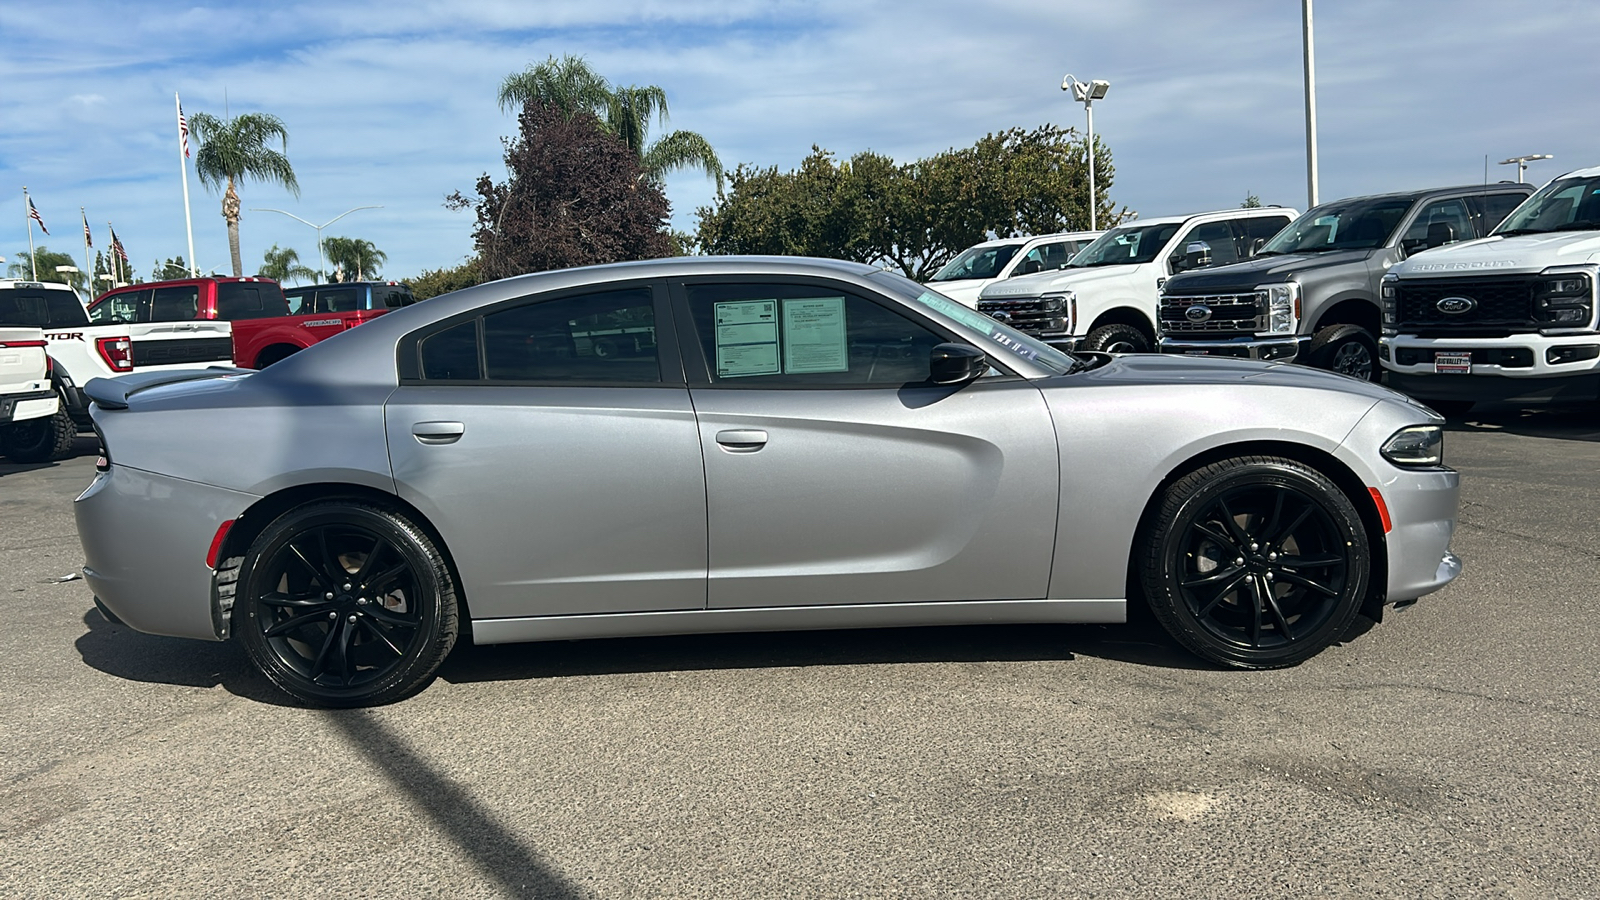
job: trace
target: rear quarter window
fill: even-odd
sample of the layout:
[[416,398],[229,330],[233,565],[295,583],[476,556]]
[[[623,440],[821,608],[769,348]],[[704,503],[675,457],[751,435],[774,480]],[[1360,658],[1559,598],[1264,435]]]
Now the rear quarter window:
[[216,285],[217,295],[217,318],[228,321],[288,315],[288,304],[281,286],[273,282],[224,282]]

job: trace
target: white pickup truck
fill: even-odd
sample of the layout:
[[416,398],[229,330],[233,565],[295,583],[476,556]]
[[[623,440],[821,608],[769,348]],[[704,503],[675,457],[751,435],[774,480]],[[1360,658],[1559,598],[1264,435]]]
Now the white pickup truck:
[[48,360],[48,384],[58,401],[49,435],[37,434],[40,444],[33,456],[43,452],[45,459],[59,458],[69,452],[73,436],[80,430],[89,430],[88,400],[81,389],[91,378],[116,376],[133,371],[157,371],[231,364],[231,323],[215,321],[184,323],[139,322],[93,325],[78,294],[66,284],[0,279],[0,327],[30,328],[42,333]]
[[2,326],[0,330],[0,454],[22,463],[43,462],[51,458],[54,451],[50,430],[59,410],[59,398],[50,383],[46,343],[39,328]]
[[1068,232],[1028,237],[1006,238],[983,242],[968,248],[938,270],[929,281],[928,285],[948,297],[975,308],[980,292],[986,287],[1003,279],[1064,268],[1074,255],[1104,233],[1096,232]]
[[1446,413],[1461,413],[1478,401],[1541,403],[1600,399],[1600,326],[1596,284],[1600,282],[1600,171],[1599,167],[1575,171],[1552,180],[1510,213],[1486,238],[1440,247],[1394,265],[1381,283],[1382,323],[1379,356],[1390,385]]

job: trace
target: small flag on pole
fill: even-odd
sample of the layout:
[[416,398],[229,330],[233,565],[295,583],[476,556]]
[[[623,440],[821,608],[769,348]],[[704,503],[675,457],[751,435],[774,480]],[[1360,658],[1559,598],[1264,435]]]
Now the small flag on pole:
[[110,229],[111,239],[111,250],[125,263],[129,261],[128,256],[113,228]]
[[83,215],[84,237],[86,247],[93,247],[91,230],[86,218],[86,214]]
[[28,199],[29,215],[32,220],[38,223],[42,231],[47,235],[49,234],[48,230],[30,196]]
[[189,138],[189,130],[186,118],[181,110],[181,102],[178,106],[178,125],[182,151],[185,158],[190,158]]

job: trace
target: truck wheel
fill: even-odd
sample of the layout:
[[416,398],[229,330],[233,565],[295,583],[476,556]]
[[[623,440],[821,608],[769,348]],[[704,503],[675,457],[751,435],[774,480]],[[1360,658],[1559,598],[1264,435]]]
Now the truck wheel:
[[1376,342],[1366,330],[1356,325],[1345,324],[1327,327],[1318,332],[1307,349],[1307,363],[1314,367],[1336,372],[1365,381],[1378,382],[1380,374]]
[[1093,330],[1084,340],[1080,349],[1110,353],[1148,353],[1151,349],[1150,342],[1140,330],[1130,325],[1122,324],[1108,324]]
[[265,349],[258,355],[255,368],[259,370],[281,361],[298,352],[301,348],[291,345],[275,345]]
[[55,414],[12,424],[0,430],[0,454],[20,463],[42,463],[61,459],[70,455],[77,430],[63,402]]

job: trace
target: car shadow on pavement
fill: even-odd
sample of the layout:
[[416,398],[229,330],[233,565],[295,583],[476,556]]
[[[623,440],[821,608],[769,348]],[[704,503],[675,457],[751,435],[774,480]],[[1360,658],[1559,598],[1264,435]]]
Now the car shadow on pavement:
[[241,648],[233,642],[218,642],[148,635],[107,619],[97,608],[91,607],[81,618],[88,631],[76,640],[75,646],[86,665],[117,678],[140,682],[203,688],[223,687],[231,693],[246,699],[277,706],[294,706],[298,705],[275,689],[250,663]]
[[1592,403],[1542,407],[1527,407],[1511,404],[1482,403],[1475,406],[1465,414],[1447,416],[1447,431],[1486,433],[1498,431],[1525,436],[1577,441],[1600,442],[1600,404]]
[[1166,668],[1203,669],[1208,665],[1181,650],[1156,628],[1138,623],[1127,625],[998,625],[735,633],[581,640],[478,646],[463,642],[443,665],[438,676],[449,682],[507,681],[575,676],[725,669],[957,662],[1073,661],[1078,655]]
[[[9,475],[57,467],[62,460],[38,463],[19,463],[0,455],[0,478]],[[75,439],[70,453],[62,458],[63,460],[84,456],[96,456],[99,451],[99,441],[97,437],[92,434],[79,434]]]

